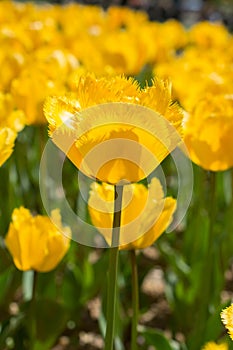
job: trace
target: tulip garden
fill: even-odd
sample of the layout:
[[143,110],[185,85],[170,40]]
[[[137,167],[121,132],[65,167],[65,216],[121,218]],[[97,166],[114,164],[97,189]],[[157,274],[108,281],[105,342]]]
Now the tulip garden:
[[147,13],[126,7],[109,6],[106,10],[98,6],[69,3],[63,5],[31,2],[13,2],[5,0],[0,2],[0,285],[0,350],[233,350],[233,78],[233,38],[229,29],[221,22],[200,21],[187,26],[174,19],[162,22],[150,21]]

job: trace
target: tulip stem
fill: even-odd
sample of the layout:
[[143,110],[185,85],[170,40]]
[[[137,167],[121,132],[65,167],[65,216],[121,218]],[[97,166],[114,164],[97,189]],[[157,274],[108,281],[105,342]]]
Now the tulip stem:
[[137,350],[137,334],[138,318],[139,302],[138,281],[138,274],[136,257],[136,253],[134,249],[130,251],[131,268],[132,272],[132,310],[133,314],[132,315],[131,336],[131,350]]
[[35,300],[36,298],[37,280],[38,282],[38,272],[36,271],[34,271],[33,280],[32,296],[32,300]]
[[217,259],[214,248],[215,242],[215,233],[214,226],[216,219],[216,203],[217,205],[216,196],[216,175],[213,171],[208,173],[209,181],[209,185],[207,203],[207,213],[209,221],[209,227],[207,247],[206,255],[205,260],[203,263],[203,271],[201,287],[201,297],[202,307],[199,308],[198,315],[199,323],[196,329],[196,334],[198,334],[198,339],[199,343],[198,347],[202,345],[207,341],[206,337],[206,323],[211,315],[215,301],[214,299],[216,296],[214,292],[214,263]]
[[231,202],[233,206],[233,169],[231,169]]
[[113,350],[114,337],[115,329],[115,312],[116,308],[117,274],[118,268],[119,246],[120,231],[121,215],[122,199],[123,193],[123,186],[114,185],[114,212],[112,234],[112,244],[109,253],[109,271],[108,276],[107,305],[107,309],[106,318],[107,324],[105,338],[105,345],[104,350]]

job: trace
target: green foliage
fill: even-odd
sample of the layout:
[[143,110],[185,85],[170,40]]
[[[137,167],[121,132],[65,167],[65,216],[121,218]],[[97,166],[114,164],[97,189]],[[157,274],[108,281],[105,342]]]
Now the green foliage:
[[140,333],[143,337],[145,341],[145,347],[143,348],[147,349],[149,344],[155,346],[155,349],[172,350],[173,350],[173,348],[168,340],[165,336],[161,331],[150,328],[141,327]]
[[[45,129],[37,127],[28,127],[20,134],[13,157],[0,169],[2,182],[0,190],[5,199],[1,209],[0,272],[0,349],[41,350],[51,349],[61,335],[68,332],[72,343],[77,341],[77,334],[83,330],[83,319],[87,313],[92,326],[87,326],[86,330],[98,332],[104,336],[106,324],[105,318],[106,286],[108,251],[82,246],[73,241],[68,253],[61,263],[54,271],[38,274],[36,282],[36,293],[32,300],[24,300],[24,292],[22,288],[23,274],[13,266],[12,259],[5,247],[3,238],[7,230],[12,210],[22,204],[36,212],[44,213],[39,194],[38,176],[41,145],[46,142]],[[209,340],[217,341],[222,338],[224,331],[219,315],[222,308],[229,304],[229,300],[222,301],[221,294],[225,287],[224,275],[231,261],[233,241],[232,232],[233,228],[232,213],[233,206],[231,170],[216,174],[214,188],[212,188],[210,174],[194,166],[194,185],[192,202],[179,230],[161,237],[155,246],[160,255],[159,261],[145,260],[140,253],[138,261],[140,286],[149,271],[158,263],[163,270],[165,281],[165,296],[171,311],[166,320],[166,329],[170,329],[172,340],[165,336],[164,329],[145,325],[139,327],[139,336],[144,340],[140,348],[145,349],[153,345],[158,350],[198,350]],[[126,350],[130,342],[129,331],[130,324],[131,280],[130,266],[126,252],[121,252],[120,257],[120,270],[118,278],[118,289],[121,297],[118,299],[117,308],[118,321],[117,326],[116,350]],[[70,204],[75,211],[78,207],[83,212],[82,216],[88,218],[85,201],[77,198],[79,184],[72,165],[67,160],[64,169],[64,185]],[[97,297],[102,299],[102,305],[98,321],[91,321],[89,312],[87,308],[88,302]],[[150,308],[151,299],[140,293],[141,314]],[[168,159],[163,165],[170,179],[173,175],[173,163]],[[173,181],[168,189],[169,193],[176,193],[176,185]],[[183,333],[184,342],[175,340],[176,333]],[[226,334],[225,336],[231,350],[232,345]],[[33,286],[28,284],[29,291]],[[15,306],[17,311],[11,311]]]

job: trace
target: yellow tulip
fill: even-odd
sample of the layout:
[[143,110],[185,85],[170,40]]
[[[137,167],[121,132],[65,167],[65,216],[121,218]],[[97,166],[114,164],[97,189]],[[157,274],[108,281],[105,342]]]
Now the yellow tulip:
[[17,109],[15,103],[15,102],[11,94],[7,93],[5,94],[0,92],[0,127],[8,127],[12,129],[17,132],[21,131],[24,127],[25,123],[25,116],[22,110]]
[[13,150],[15,139],[17,135],[12,129],[6,127],[4,128],[0,128],[0,166],[9,158],[13,151]]
[[229,334],[231,339],[233,340],[233,304],[231,304],[231,305],[223,310],[222,310],[221,314],[221,318],[223,323],[228,331]]
[[90,177],[108,183],[115,184],[122,180],[126,180],[130,182],[137,182],[149,175],[153,170],[177,145],[181,140],[179,133],[183,115],[178,105],[172,103],[170,96],[170,84],[166,81],[154,80],[152,86],[141,89],[136,81],[119,76],[108,78],[98,78],[88,75],[79,79],[76,91],[69,96],[48,98],[44,109],[46,117],[49,123],[50,135],[54,142],[83,173]]
[[49,218],[49,217],[38,215],[33,217],[28,209],[21,207],[14,210],[12,216],[12,221],[5,239],[5,243],[11,254],[17,268],[24,271],[32,269],[41,272],[46,272],[55,268],[64,256],[68,250],[70,245],[70,228],[62,226],[59,210],[53,210],[51,216],[53,224]]
[[189,32],[189,37],[191,44],[195,44],[201,48],[206,49],[204,50],[209,49],[212,47],[218,47],[220,50],[227,47],[230,34],[227,30],[227,29],[223,24],[214,22],[206,21],[202,21],[192,26]]
[[228,350],[228,346],[227,343],[224,343],[218,344],[214,342],[209,342],[207,343],[206,343],[204,347],[203,346],[202,350]]
[[191,160],[205,169],[215,171],[225,170],[233,166],[233,143],[232,139],[233,129],[233,95],[211,95],[200,101],[194,109],[189,115],[184,125],[184,140],[189,152]]
[[[42,124],[46,123],[43,112],[43,104],[46,97],[52,94],[57,93],[64,93],[65,89],[63,81],[58,80],[56,81],[48,75],[51,73],[45,69],[43,63],[34,62],[33,65],[26,67],[17,78],[13,80],[11,88],[11,93],[16,105],[18,109],[22,110],[25,114],[25,124],[29,125],[34,124]],[[48,64],[46,69],[49,69]],[[33,94],[30,92],[33,91]]]
[[[207,92],[212,95],[219,94],[232,94],[232,84],[233,76],[232,59],[233,55],[228,52],[228,47],[232,47],[232,43],[229,41],[227,48],[220,52],[219,49],[214,47],[208,50],[202,50],[197,47],[186,48],[185,52],[181,55],[168,62],[158,64],[155,68],[155,73],[162,77],[170,77],[173,85],[173,98],[179,100],[180,104],[189,112],[196,106],[199,100],[206,97]],[[185,89],[184,86],[189,86],[189,89]],[[191,85],[190,82],[190,76],[191,78]]]
[[[153,178],[148,188],[141,184],[133,184],[124,186],[123,194],[120,235],[119,247],[124,250],[145,248],[153,244],[165,230],[171,222],[173,214],[176,208],[176,200],[171,197],[164,198],[163,189],[158,179]],[[90,195],[88,203],[88,207],[91,219],[94,225],[104,237],[110,247],[111,246],[114,209],[114,186],[104,183],[103,184],[93,183],[91,187]]]
[[127,7],[111,6],[110,6],[107,11],[106,21],[107,27],[107,29],[111,30],[122,30],[122,28],[136,28],[140,27],[144,24],[149,22],[147,13],[142,11],[135,11]]
[[[0,56],[1,73],[0,80],[0,91],[9,91],[12,82],[18,75],[23,67],[24,63],[24,54],[22,49],[17,47],[19,45],[20,47],[20,43],[17,39],[13,40],[15,41],[15,45],[11,42],[12,38],[7,38],[7,40],[4,40],[4,38],[1,38],[1,33],[0,36],[1,47]],[[12,27],[12,32],[13,32],[13,28]],[[10,35],[13,34],[13,33],[10,33]],[[3,42],[6,41],[5,43]]]

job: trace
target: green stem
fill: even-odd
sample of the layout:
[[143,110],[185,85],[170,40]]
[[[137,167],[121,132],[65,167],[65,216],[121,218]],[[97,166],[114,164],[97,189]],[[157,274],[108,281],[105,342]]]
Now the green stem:
[[216,191],[216,173],[210,171],[209,176],[209,186],[208,190],[207,207],[209,223],[209,228],[207,246],[205,260],[203,264],[203,271],[200,295],[201,299],[199,308],[198,319],[197,331],[199,343],[197,348],[199,348],[209,339],[206,339],[206,324],[210,316],[213,311],[212,307],[214,306],[215,300],[216,295],[214,285],[214,272],[216,259],[214,246],[215,244],[215,229],[214,229],[216,218],[216,208],[217,204]]
[[132,274],[132,305],[133,313],[132,317],[131,336],[131,350],[137,350],[137,334],[138,318],[139,302],[138,281],[138,272],[137,267],[136,254],[135,250],[130,250],[130,255]]
[[117,280],[119,250],[120,227],[121,219],[121,213],[123,190],[123,186],[119,186],[115,185],[114,188],[114,215],[113,220],[112,239],[112,243],[109,254],[109,271],[108,280],[107,303],[107,312],[106,319],[107,323],[105,339],[105,345],[104,350],[113,350],[114,337],[115,329],[115,316],[116,302]]
[[32,300],[35,300],[36,298],[37,280],[38,282],[38,272],[36,271],[34,271],[33,285],[32,292]]
[[233,206],[233,169],[231,169],[231,203]]
[[30,349],[34,350],[35,348],[36,350],[36,344],[35,340],[37,337],[36,323],[34,322],[30,323],[31,316],[35,314],[36,304],[36,299],[37,295],[36,295],[38,276],[38,272],[34,270],[31,270],[33,278],[32,281],[31,292],[30,307],[28,311],[29,311],[29,320],[30,338]]
[[35,300],[36,294],[36,287],[38,274],[37,272],[33,270],[31,270],[23,272],[22,278],[24,279],[22,281],[23,297],[25,301],[31,300]]
[[47,127],[46,129],[44,125],[40,125],[42,126],[39,126],[39,143],[40,151],[40,155],[42,155],[45,146],[48,138],[47,133]]

